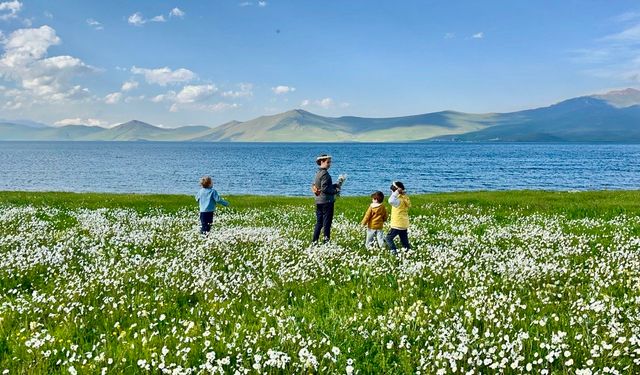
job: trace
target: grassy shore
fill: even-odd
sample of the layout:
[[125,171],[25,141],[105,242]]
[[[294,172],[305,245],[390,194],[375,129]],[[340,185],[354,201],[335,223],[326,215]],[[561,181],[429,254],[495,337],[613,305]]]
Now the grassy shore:
[[231,206],[218,212],[211,236],[198,235],[197,205],[191,196],[0,192],[0,372],[17,373],[295,373],[555,373],[639,373],[640,360],[640,191],[557,192],[505,191],[414,195],[412,200],[410,238],[413,248],[394,257],[385,249],[364,249],[360,220],[370,201],[368,197],[342,197],[337,201],[332,243],[318,247],[309,244],[314,218],[313,198],[305,197],[228,196]]
[[[428,203],[441,204],[456,204],[495,208],[502,210],[521,209],[528,212],[561,213],[572,217],[609,216],[621,213],[636,214],[640,213],[640,191],[596,191],[574,192],[532,191],[464,192],[411,195],[414,206],[412,214],[424,214],[423,205]],[[186,195],[81,193],[55,192],[20,192],[0,191],[0,203],[20,205],[49,206],[63,208],[129,208],[141,211],[152,209],[161,209],[171,212],[196,207],[193,197]],[[265,208],[282,205],[313,205],[313,200],[307,197],[261,196],[228,196],[237,209],[254,208]],[[350,216],[359,216],[369,201],[369,197],[342,197],[338,204]]]

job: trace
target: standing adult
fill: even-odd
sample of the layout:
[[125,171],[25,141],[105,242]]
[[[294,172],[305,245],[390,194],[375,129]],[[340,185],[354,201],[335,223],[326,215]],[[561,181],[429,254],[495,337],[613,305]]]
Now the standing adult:
[[325,244],[330,240],[330,234],[334,211],[335,196],[341,190],[337,184],[333,184],[332,179],[328,171],[331,166],[332,160],[331,155],[323,154],[316,158],[316,163],[319,168],[315,176],[314,183],[312,186],[313,191],[316,195],[315,199],[316,209],[316,222],[313,235],[313,243],[317,243],[322,229],[323,229],[324,239]]

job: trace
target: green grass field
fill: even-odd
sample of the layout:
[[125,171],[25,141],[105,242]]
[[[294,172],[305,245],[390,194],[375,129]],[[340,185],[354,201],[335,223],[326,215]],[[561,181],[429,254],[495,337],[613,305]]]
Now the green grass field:
[[370,201],[368,197],[344,197],[337,200],[331,245],[309,246],[315,216],[312,198],[230,196],[231,207],[219,211],[210,236],[199,235],[197,205],[191,196],[0,192],[0,374],[80,373],[236,373],[240,374],[331,373],[431,374],[435,373],[630,374],[640,373],[640,191],[564,192],[511,191],[438,194],[411,196],[411,249],[394,258],[386,249],[364,249],[364,229],[358,225]]

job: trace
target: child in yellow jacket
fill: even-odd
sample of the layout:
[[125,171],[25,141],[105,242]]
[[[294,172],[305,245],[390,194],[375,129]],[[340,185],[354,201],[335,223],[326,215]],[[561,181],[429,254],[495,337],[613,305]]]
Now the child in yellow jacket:
[[410,246],[408,238],[409,216],[408,212],[411,205],[410,199],[406,194],[405,187],[401,181],[394,181],[390,188],[392,193],[389,199],[389,202],[392,207],[391,214],[391,229],[386,237],[386,241],[393,254],[398,255],[394,241],[395,236],[399,236],[403,248],[410,249]]
[[371,194],[372,202],[366,212],[361,224],[367,227],[365,243],[365,247],[369,249],[373,246],[375,237],[381,249],[384,245],[383,225],[388,216],[385,206],[383,205],[384,195],[381,191],[377,191]]

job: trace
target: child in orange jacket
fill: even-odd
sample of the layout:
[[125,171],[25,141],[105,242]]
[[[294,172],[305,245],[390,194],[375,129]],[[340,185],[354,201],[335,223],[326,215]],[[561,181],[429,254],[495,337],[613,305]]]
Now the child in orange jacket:
[[372,247],[374,243],[374,238],[376,238],[379,246],[383,248],[385,243],[383,231],[382,231],[384,222],[387,220],[388,215],[385,206],[383,205],[384,195],[381,191],[377,191],[371,194],[372,202],[366,212],[361,224],[367,227],[366,239],[365,240],[365,245],[368,249]]

